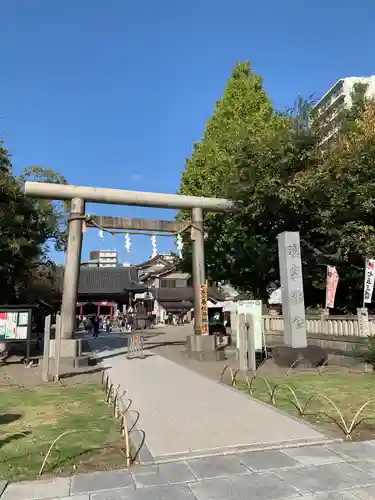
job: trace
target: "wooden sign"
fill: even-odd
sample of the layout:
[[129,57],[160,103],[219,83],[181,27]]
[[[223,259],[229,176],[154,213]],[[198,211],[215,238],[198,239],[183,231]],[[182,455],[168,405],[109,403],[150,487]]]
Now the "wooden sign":
[[201,334],[204,335],[208,335],[209,333],[208,311],[207,296],[207,285],[201,285],[200,290],[201,317],[202,318],[201,325]]

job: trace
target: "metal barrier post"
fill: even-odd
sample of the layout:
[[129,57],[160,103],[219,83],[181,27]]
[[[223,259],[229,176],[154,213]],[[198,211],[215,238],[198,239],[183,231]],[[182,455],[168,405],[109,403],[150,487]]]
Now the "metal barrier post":
[[42,362],[42,376],[43,382],[48,382],[49,380],[49,358],[50,354],[49,349],[50,351],[50,337],[51,319],[51,315],[49,315],[45,318],[44,337],[43,359]]
[[128,347],[127,358],[129,359],[133,357],[137,357],[144,358],[144,351],[143,342],[144,338],[140,335],[130,334],[128,338],[129,338],[129,343]]
[[256,368],[256,356],[255,352],[254,331],[254,317],[250,314],[246,314],[246,318],[247,336],[247,352],[249,369],[255,374]]
[[139,348],[140,358],[144,359],[144,338],[145,337],[141,336],[139,338]]

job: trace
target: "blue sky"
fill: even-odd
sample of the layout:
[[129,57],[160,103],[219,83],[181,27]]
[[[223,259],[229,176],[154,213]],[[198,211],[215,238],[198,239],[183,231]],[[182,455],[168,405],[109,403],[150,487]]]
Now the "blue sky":
[[[255,70],[264,77],[264,84],[277,108],[290,106],[297,95],[322,94],[340,77],[375,75],[374,51],[375,47],[375,4],[369,0],[303,2],[295,0],[233,0],[141,0],[131,2],[124,0],[1,0],[0,133],[12,155],[16,173],[31,165],[50,167],[64,175],[71,184],[176,193],[185,158],[189,156],[193,142],[200,140],[205,125],[223,91],[235,61],[250,59]],[[122,238],[108,236],[101,243],[96,230],[89,230],[84,239],[83,258],[87,258],[89,250],[116,248],[122,260],[133,263],[148,259],[151,253],[150,237],[132,237],[132,251],[127,255]],[[89,205],[88,212],[103,215],[173,219],[173,211],[143,208]],[[172,238],[158,238],[158,250],[163,253],[174,247]],[[57,261],[64,262],[64,254],[55,255]]]

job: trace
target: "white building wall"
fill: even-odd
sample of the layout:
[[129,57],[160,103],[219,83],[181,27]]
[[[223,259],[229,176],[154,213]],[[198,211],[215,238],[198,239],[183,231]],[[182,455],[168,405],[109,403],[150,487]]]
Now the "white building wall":
[[101,250],[100,249],[98,258],[99,262],[99,267],[116,267],[118,264],[118,255],[116,251],[110,250]]
[[351,94],[355,85],[358,83],[363,83],[368,85],[366,96],[368,97],[375,96],[375,76],[371,76],[369,77],[349,77],[338,80],[322,97],[315,105],[312,111],[313,115],[311,121],[312,124],[324,123],[324,137],[322,144],[332,137],[338,130],[337,124],[335,127],[335,119],[339,113],[344,107],[349,109],[352,105],[352,101]]

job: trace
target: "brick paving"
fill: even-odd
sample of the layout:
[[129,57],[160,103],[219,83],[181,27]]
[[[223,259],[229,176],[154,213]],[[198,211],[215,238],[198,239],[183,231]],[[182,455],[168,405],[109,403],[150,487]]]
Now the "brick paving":
[[276,450],[255,451],[191,459],[165,463],[133,466],[130,470],[107,471],[76,475],[71,477],[10,484],[0,498],[4,500],[265,500],[299,499],[304,500],[367,500],[375,498],[375,441],[363,442],[332,443],[325,445],[284,448]]

